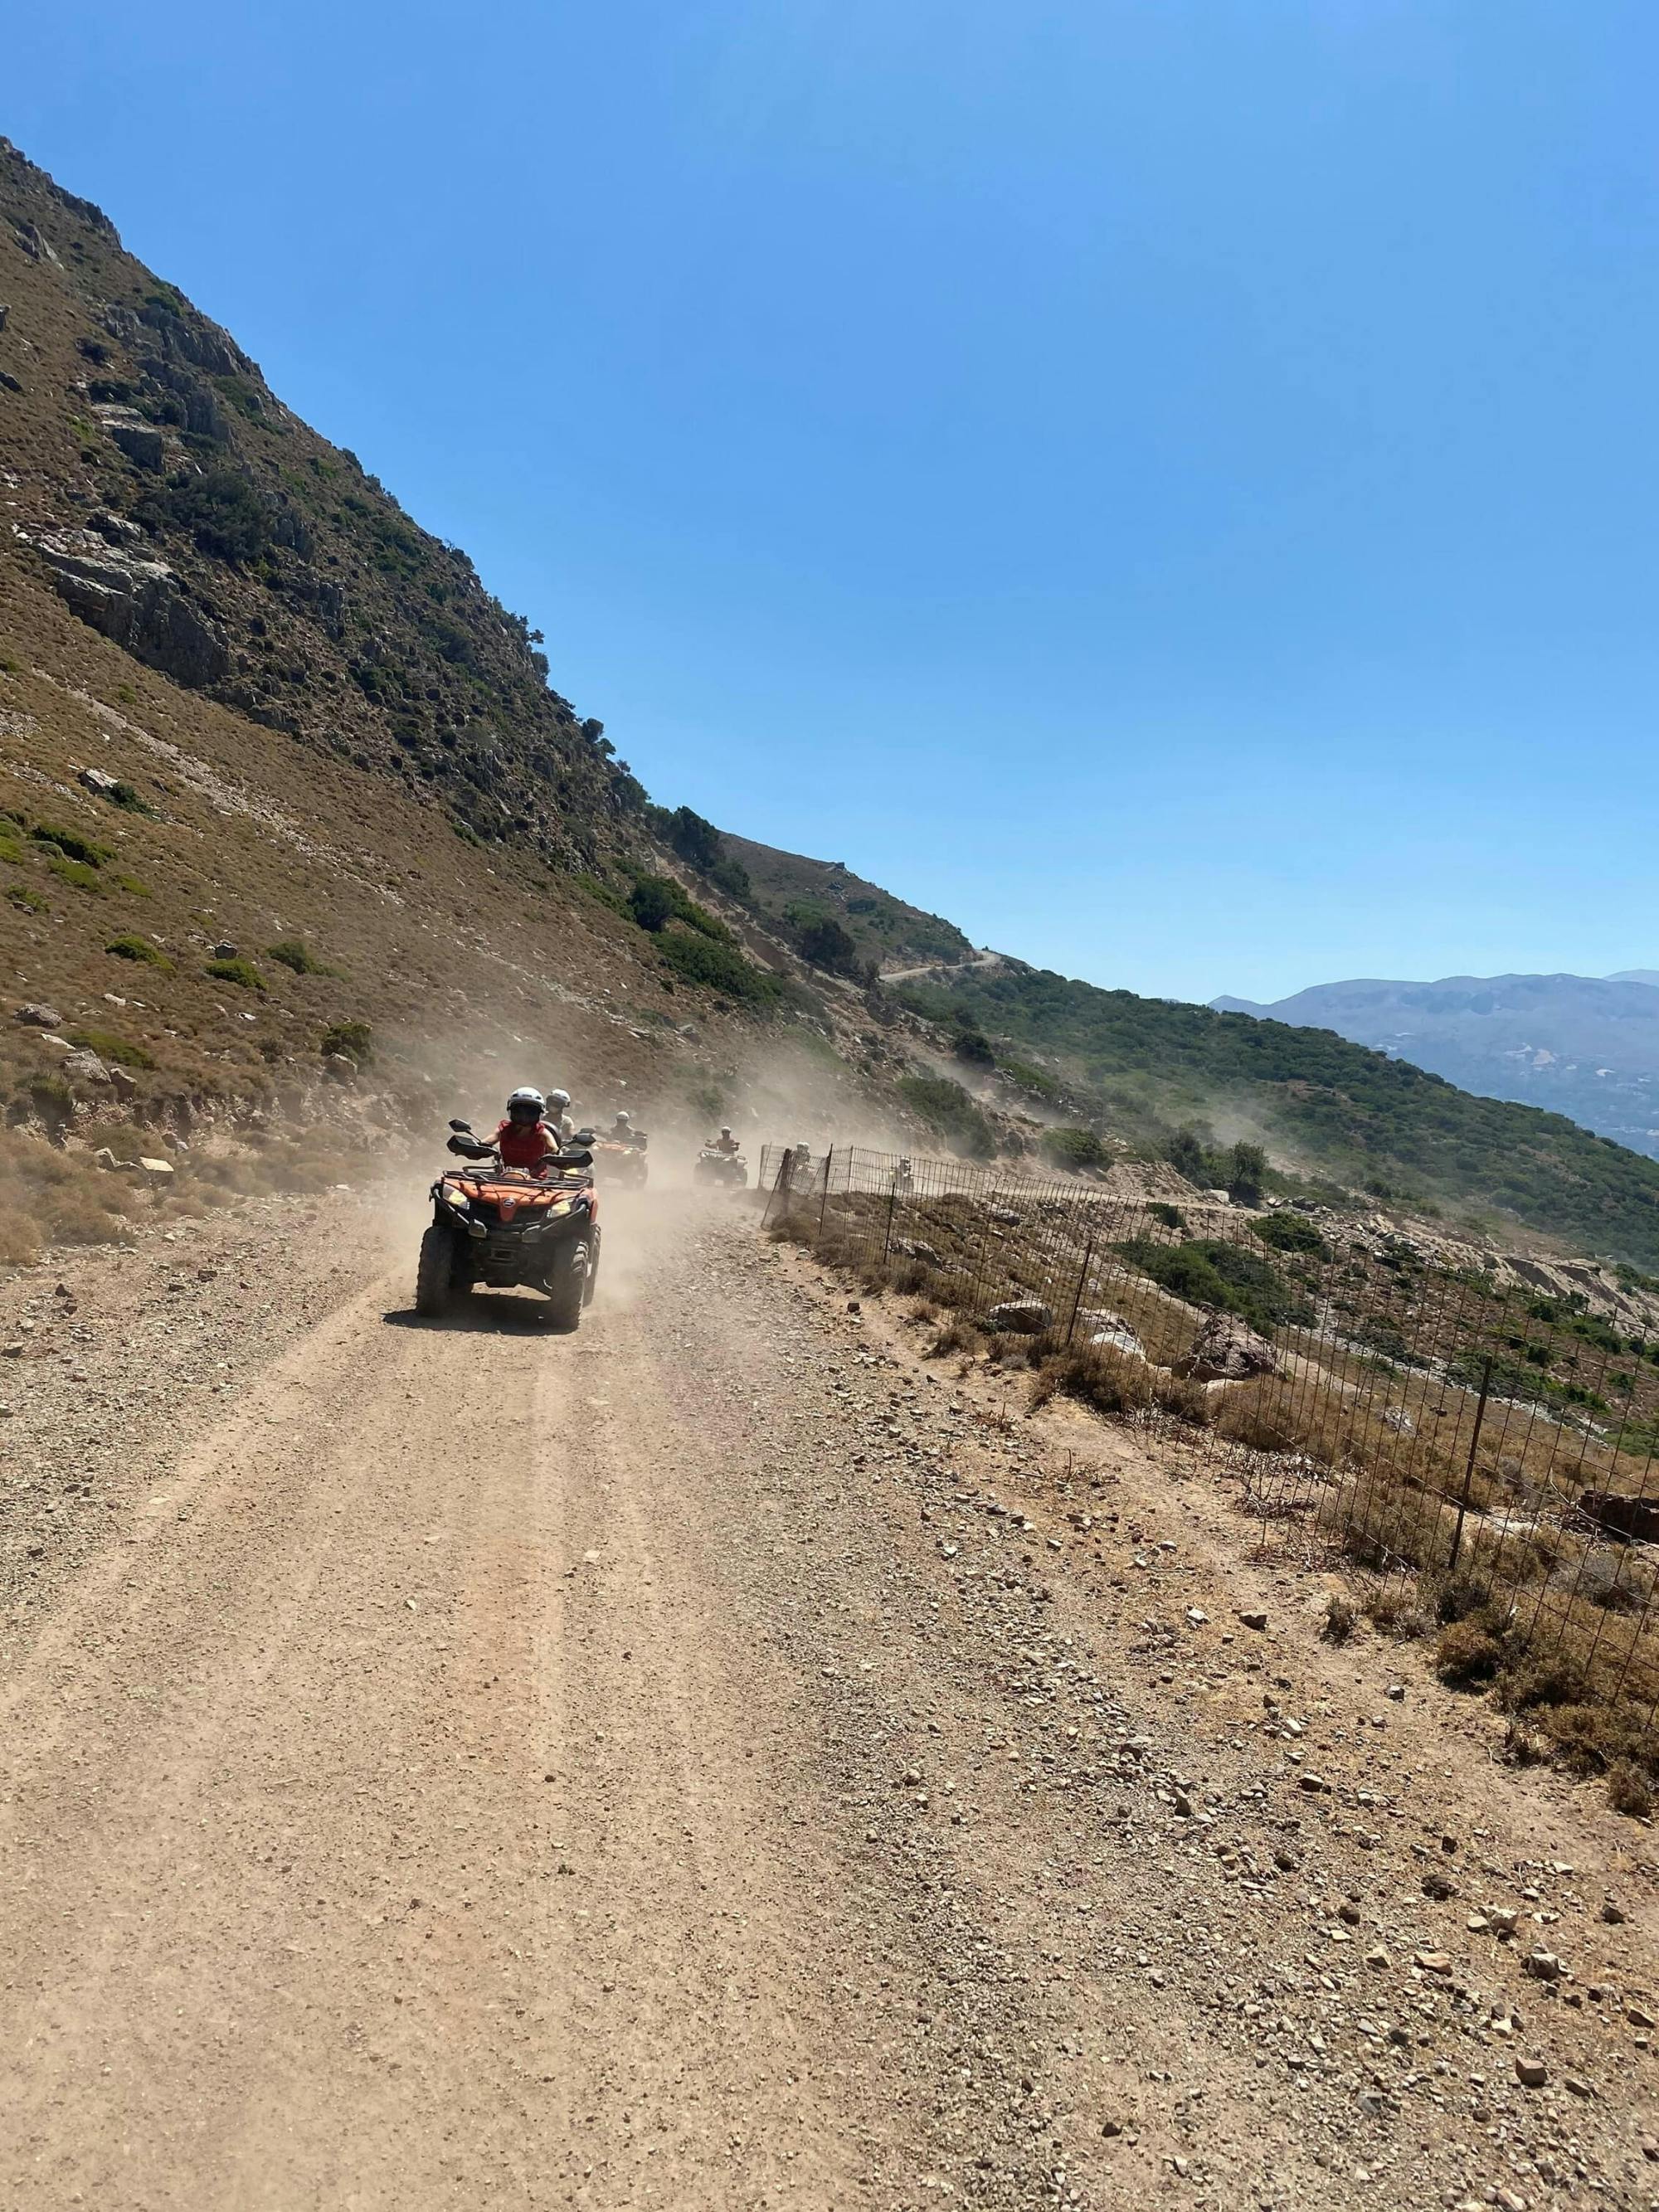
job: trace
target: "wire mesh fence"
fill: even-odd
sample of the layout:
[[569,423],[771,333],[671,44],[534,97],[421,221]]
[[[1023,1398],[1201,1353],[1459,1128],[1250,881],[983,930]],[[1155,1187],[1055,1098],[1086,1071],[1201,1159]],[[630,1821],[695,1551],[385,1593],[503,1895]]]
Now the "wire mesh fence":
[[1533,1285],[1496,1261],[1455,1266],[1394,1231],[1309,1205],[1245,1211],[1213,1197],[1165,1201],[962,1162],[837,1146],[823,1155],[769,1145],[759,1164],[767,1221],[835,1261],[922,1296],[1103,1406],[1164,1408],[1206,1428],[1223,1455],[1264,1545],[1323,1545],[1403,1607],[1405,1589],[1462,1636],[1441,1642],[1443,1673],[1497,1674],[1512,1709],[1547,1717],[1547,1734],[1590,1765],[1630,1758],[1652,1766],[1658,1697],[1659,1348],[1640,1300]]

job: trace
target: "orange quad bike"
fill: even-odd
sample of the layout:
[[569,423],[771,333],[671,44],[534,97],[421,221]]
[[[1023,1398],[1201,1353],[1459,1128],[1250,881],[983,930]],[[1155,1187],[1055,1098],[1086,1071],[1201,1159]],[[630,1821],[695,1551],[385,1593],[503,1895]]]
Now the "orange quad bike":
[[583,1131],[578,1132],[574,1142],[588,1146],[593,1153],[596,1178],[603,1185],[636,1189],[644,1188],[647,1182],[648,1164],[645,1138],[641,1135],[623,1139]]
[[477,1138],[467,1121],[453,1120],[447,1148],[473,1164],[444,1170],[430,1188],[434,1218],[422,1237],[416,1272],[416,1310],[433,1319],[447,1314],[457,1297],[476,1287],[535,1289],[548,1297],[559,1327],[574,1331],[596,1287],[600,1236],[590,1152],[579,1142],[546,1158],[539,1172],[503,1166],[495,1146]]

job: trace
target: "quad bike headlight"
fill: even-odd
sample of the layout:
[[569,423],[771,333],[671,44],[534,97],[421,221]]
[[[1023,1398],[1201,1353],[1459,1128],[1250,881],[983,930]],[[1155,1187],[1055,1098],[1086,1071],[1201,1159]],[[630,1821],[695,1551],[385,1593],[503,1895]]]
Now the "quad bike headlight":
[[460,1213],[466,1214],[469,1202],[462,1194],[453,1190],[445,1192],[447,1201]]

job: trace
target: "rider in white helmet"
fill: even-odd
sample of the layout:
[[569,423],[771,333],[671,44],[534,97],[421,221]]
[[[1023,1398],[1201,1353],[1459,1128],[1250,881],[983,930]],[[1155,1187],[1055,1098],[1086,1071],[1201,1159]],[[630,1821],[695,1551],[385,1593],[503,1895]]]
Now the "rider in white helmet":
[[558,1149],[558,1135],[544,1118],[545,1103],[540,1091],[531,1086],[521,1086],[508,1097],[506,1115],[498,1126],[492,1140],[504,1165],[536,1170],[547,1154]]
[[740,1148],[739,1142],[735,1137],[730,1126],[722,1126],[716,1139],[713,1140],[710,1148],[727,1157],[736,1155]]
[[568,1139],[574,1134],[575,1125],[570,1115],[571,1096],[567,1091],[556,1088],[549,1092],[547,1101],[548,1118],[550,1124],[562,1139]]

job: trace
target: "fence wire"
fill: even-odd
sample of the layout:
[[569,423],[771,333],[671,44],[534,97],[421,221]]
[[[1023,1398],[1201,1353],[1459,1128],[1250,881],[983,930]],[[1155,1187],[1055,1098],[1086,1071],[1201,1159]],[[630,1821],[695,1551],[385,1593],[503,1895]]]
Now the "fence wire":
[[1295,1202],[1251,1212],[1207,1197],[1162,1202],[963,1162],[837,1146],[817,1158],[804,1147],[765,1146],[759,1168],[767,1220],[837,1262],[915,1292],[1002,1340],[1025,1337],[1031,1364],[1070,1363],[1098,1401],[1182,1413],[1212,1431],[1264,1544],[1324,1544],[1379,1585],[1412,1581],[1431,1594],[1441,1621],[1476,1615],[1525,1658],[1516,1697],[1553,1708],[1558,1736],[1578,1708],[1599,1717],[1580,1730],[1588,1764],[1621,1753],[1651,1758],[1659,1701],[1659,1346],[1634,1299],[1612,1297],[1613,1318],[1582,1292],[1516,1280],[1499,1266],[1455,1268],[1389,1228]]

